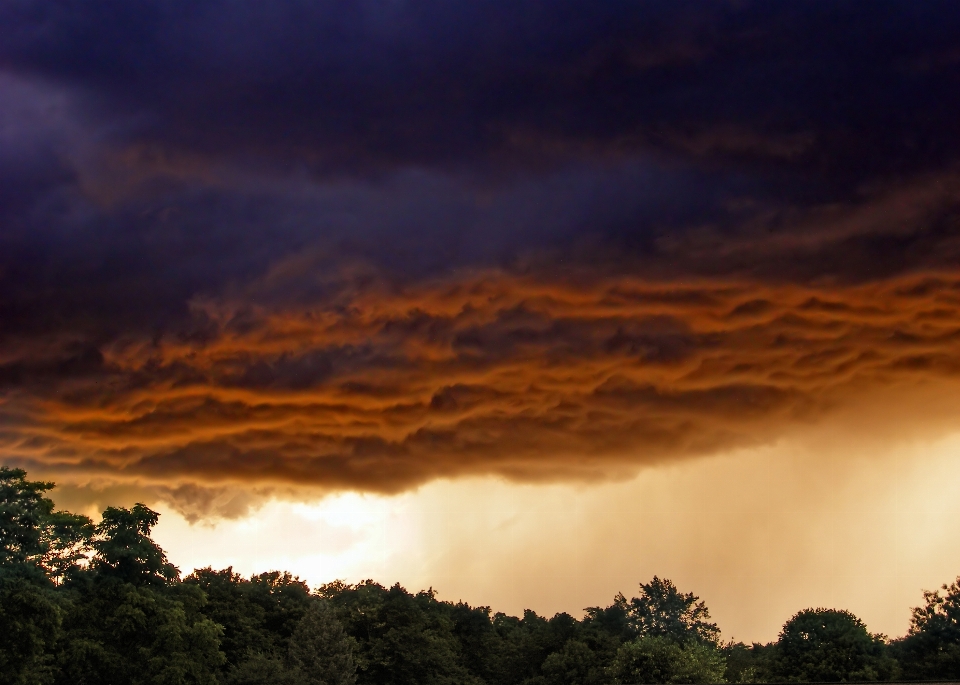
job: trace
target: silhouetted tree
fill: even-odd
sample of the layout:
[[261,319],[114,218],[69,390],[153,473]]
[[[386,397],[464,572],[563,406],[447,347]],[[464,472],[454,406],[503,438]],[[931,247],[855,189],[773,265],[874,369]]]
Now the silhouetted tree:
[[889,680],[896,674],[896,663],[884,654],[884,636],[870,634],[861,620],[848,611],[827,609],[807,609],[796,614],[784,626],[780,634],[773,663],[773,676],[781,680],[799,682],[836,682]]
[[158,685],[162,683],[215,685],[224,657],[219,648],[221,627],[202,616],[199,609],[206,597],[197,589],[186,586],[135,585],[111,576],[95,576],[72,582],[65,587],[64,606],[64,637],[58,646],[57,657],[59,675],[56,682],[66,685],[108,683],[122,683],[126,685]]
[[62,511],[55,511],[53,501],[44,494],[56,486],[51,482],[27,480],[24,470],[0,467],[0,579],[12,576],[31,576],[39,580],[43,575],[57,583],[78,568],[78,562],[85,558],[93,531],[92,521],[87,517]]
[[539,616],[533,610],[525,610],[522,618],[512,617],[499,612],[494,616],[493,625],[500,640],[500,646],[494,657],[494,682],[509,684],[520,683],[542,677],[541,666],[551,654],[562,650],[567,641],[576,637],[579,629],[579,623],[568,614],[560,613],[549,619]]
[[248,600],[263,609],[263,627],[270,639],[277,655],[285,657],[288,652],[290,639],[299,622],[307,612],[313,600],[308,585],[302,580],[288,572],[272,571],[252,576],[248,585],[244,585],[244,591]]
[[709,621],[710,615],[705,603],[692,593],[681,593],[671,581],[654,576],[650,583],[640,583],[641,595],[627,601],[621,593],[615,600],[615,604],[622,607],[628,625],[637,636],[665,637],[682,644],[692,641],[716,645],[720,634],[717,625]]
[[893,652],[899,656],[905,677],[912,679],[960,679],[960,578],[949,585],[944,584],[939,591],[925,591],[923,595],[925,601],[924,606],[913,608],[908,635],[894,644]]
[[459,645],[460,659],[465,668],[472,674],[487,682],[495,682],[495,656],[501,647],[501,640],[494,629],[490,607],[472,607],[463,601],[456,604],[441,604],[452,623],[452,632]]
[[100,575],[113,578],[134,585],[164,585],[179,578],[179,570],[168,561],[164,552],[150,537],[150,532],[158,521],[159,514],[138,502],[132,509],[109,507],[103,513],[101,522],[96,526],[96,536],[93,546],[96,551],[90,566]]
[[184,579],[184,585],[199,587],[207,599],[200,610],[204,616],[222,627],[221,649],[225,656],[224,670],[228,670],[257,655],[278,658],[272,634],[265,628],[265,612],[262,606],[251,601],[248,596],[251,582],[233,572],[232,568],[216,571],[208,567],[196,570]]
[[159,515],[141,503],[130,509],[108,507],[97,527],[93,545],[96,552],[86,573],[77,575],[63,585],[64,637],[57,650],[58,683],[68,684],[121,683],[132,685],[216,685],[218,671],[224,660],[219,644],[222,628],[202,615],[200,610],[206,601],[204,593],[197,587],[177,583],[179,573],[150,535]]
[[601,633],[617,639],[619,641],[627,641],[636,637],[636,633],[629,620],[629,604],[621,592],[615,598],[613,604],[605,608],[597,607],[588,607],[585,611],[584,626],[589,628],[596,633]]

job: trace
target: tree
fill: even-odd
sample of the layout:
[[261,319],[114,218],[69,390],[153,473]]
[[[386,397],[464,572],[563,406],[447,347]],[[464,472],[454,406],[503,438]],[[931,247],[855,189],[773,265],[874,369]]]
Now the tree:
[[334,612],[325,600],[316,600],[300,621],[290,641],[289,660],[292,667],[304,674],[306,682],[312,685],[353,685],[356,681],[356,664],[354,658],[355,642],[344,631]]
[[802,610],[786,622],[779,636],[773,667],[775,678],[794,682],[835,682],[889,680],[896,673],[896,663],[884,654],[884,636],[870,634],[861,620],[846,610],[821,609]]
[[300,579],[287,572],[271,571],[252,576],[248,585],[244,585],[244,592],[248,600],[263,609],[263,628],[270,635],[276,655],[282,658],[286,657],[288,651],[290,638],[303,616],[307,613],[312,601],[309,587]]
[[78,562],[86,556],[93,531],[92,523],[88,517],[54,510],[54,502],[44,494],[55,487],[53,482],[27,480],[25,470],[0,467],[0,577],[29,575],[40,578],[44,575],[58,583],[78,566]]
[[594,631],[615,638],[618,642],[627,641],[636,637],[635,629],[631,627],[629,617],[629,604],[621,592],[615,598],[613,604],[605,608],[597,607],[588,607],[585,611],[584,625]]
[[924,606],[913,608],[910,627],[907,636],[895,644],[894,648],[899,657],[906,677],[913,679],[960,679],[960,577],[950,585],[943,584],[940,591],[924,591]]
[[617,684],[648,683],[724,683],[725,661],[722,654],[713,646],[692,641],[682,646],[668,636],[642,636],[624,644],[620,647],[609,669],[609,674]]
[[615,604],[621,607],[629,627],[637,636],[665,637],[680,644],[692,641],[713,645],[717,644],[720,634],[717,625],[709,621],[710,615],[705,603],[691,593],[680,593],[671,580],[654,577],[650,583],[640,585],[641,595],[628,601],[621,593],[615,599]]
[[139,502],[131,509],[109,507],[103,513],[101,522],[96,527],[96,538],[93,544],[96,554],[91,565],[99,574],[136,585],[163,585],[179,578],[179,570],[167,561],[166,553],[150,538],[151,531],[158,521],[159,514]]
[[45,517],[43,523],[42,538],[44,550],[38,564],[55,583],[59,584],[81,569],[81,564],[87,561],[88,555],[92,548],[92,541],[95,530],[92,522],[88,517],[64,511],[54,511]]
[[0,566],[7,567],[28,562],[41,556],[44,551],[42,530],[44,518],[53,511],[53,502],[43,494],[55,486],[52,482],[26,480],[26,471],[0,467]]
[[61,602],[65,609],[64,637],[57,653],[59,672],[56,682],[63,685],[79,683],[122,683],[132,685],[216,685],[224,657],[219,648],[222,629],[200,613],[207,598],[199,587],[177,582],[179,574],[164,552],[149,536],[159,515],[140,503],[131,509],[107,508],[97,527],[93,545],[96,551],[88,571],[77,574],[60,588]]

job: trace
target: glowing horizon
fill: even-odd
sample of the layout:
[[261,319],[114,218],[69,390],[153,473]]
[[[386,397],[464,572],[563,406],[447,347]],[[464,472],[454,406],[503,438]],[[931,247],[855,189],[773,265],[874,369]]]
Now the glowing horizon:
[[[439,481],[399,495],[347,493],[329,495],[317,503],[271,498],[256,511],[238,518],[192,523],[166,504],[157,506],[162,515],[154,536],[185,575],[197,567],[232,568],[245,576],[270,570],[290,571],[315,586],[335,580],[399,582],[412,591],[433,587],[440,599],[484,605],[515,616],[530,608],[544,616],[564,611],[579,618],[587,606],[607,606],[617,592],[629,594],[654,575],[669,578],[706,601],[726,640],[773,641],[784,621],[802,608],[846,608],[863,619],[871,631],[897,637],[906,633],[911,608],[921,603],[922,591],[954,580],[960,555],[942,542],[960,534],[960,460],[960,433],[932,443],[867,444],[871,453],[832,463],[815,454],[832,440],[822,433],[806,443],[748,449],[713,458],[648,469],[630,480],[600,484],[523,485],[492,478]],[[953,485],[929,492],[930,481]]]

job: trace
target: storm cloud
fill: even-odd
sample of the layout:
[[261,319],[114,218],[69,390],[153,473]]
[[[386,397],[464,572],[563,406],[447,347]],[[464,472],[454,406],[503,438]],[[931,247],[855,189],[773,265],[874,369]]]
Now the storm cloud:
[[157,485],[174,500],[214,501],[205,488],[303,485],[394,492],[442,477],[495,474],[521,480],[602,479],[630,473],[644,465],[766,443],[890,389],[953,386],[960,366],[960,128],[959,12],[953,3],[551,2],[153,2],[13,0],[0,9],[0,444],[3,459],[75,480],[98,478]]
[[959,379],[960,364],[960,278],[934,275],[832,289],[725,282],[655,284],[621,278],[591,281],[480,272],[468,278],[398,287],[361,278],[343,285],[337,302],[308,308],[260,307],[247,301],[194,303],[195,332],[151,340],[130,338],[69,357],[5,366],[7,427],[2,436],[5,451],[22,462],[105,476],[125,475],[160,482],[195,478],[205,483],[294,484],[394,492],[439,477],[496,474],[520,480],[596,479],[672,458],[708,454],[769,441],[884,388]]

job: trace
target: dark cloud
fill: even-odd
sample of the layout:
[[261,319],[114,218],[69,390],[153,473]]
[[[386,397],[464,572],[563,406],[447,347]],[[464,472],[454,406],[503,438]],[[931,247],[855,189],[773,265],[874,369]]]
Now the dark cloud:
[[229,488],[263,481],[393,491],[437,477],[486,472],[521,478],[595,477],[640,464],[771,440],[880,388],[956,377],[957,266],[960,262],[959,12],[953,3],[839,2],[442,2],[11,0],[0,7],[0,443],[5,458],[42,468],[140,481],[193,516],[247,507]]
[[20,0],[4,4],[1,59],[14,69],[81,86],[96,93],[100,106],[118,108],[141,122],[134,138],[146,144],[212,154],[265,156],[281,163],[296,160],[332,172],[439,163],[456,165],[481,159],[562,157],[580,152],[621,154],[649,148],[845,175],[881,171],[894,174],[952,160],[958,142],[952,122],[958,99],[955,37],[960,17],[952,3],[836,3],[670,2],[585,4],[565,1],[521,3],[492,0],[463,6],[440,2],[177,2],[100,0],[41,3]]

